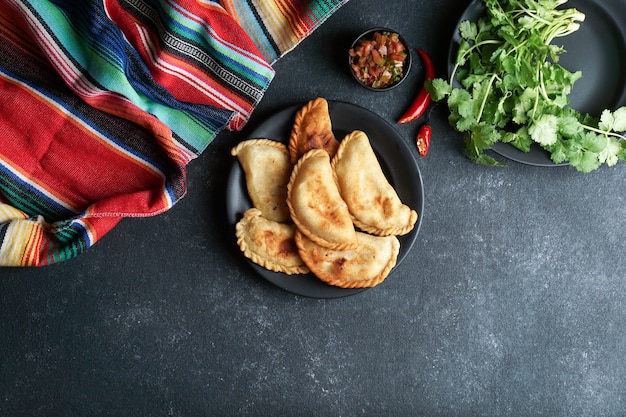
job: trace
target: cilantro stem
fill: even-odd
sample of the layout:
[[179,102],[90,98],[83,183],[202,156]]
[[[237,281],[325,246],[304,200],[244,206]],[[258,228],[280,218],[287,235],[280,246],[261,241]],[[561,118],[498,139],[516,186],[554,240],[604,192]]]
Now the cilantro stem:
[[455,78],[457,70],[462,66],[460,63],[465,61],[469,55],[471,55],[474,51],[476,49],[486,45],[493,44],[500,44],[503,42],[496,40],[485,40],[474,44],[467,49],[461,56],[457,57],[455,66],[454,67],[449,80],[451,86]]
[[478,114],[476,120],[476,124],[479,124],[486,105],[487,99],[490,95],[490,92],[492,88],[493,83],[497,77],[497,74],[494,73],[490,78],[487,88],[484,94]]
[[576,23],[572,21],[567,20],[565,21],[559,22],[548,27],[545,31],[544,41],[546,45],[551,43],[555,38],[560,37],[566,36],[578,30],[580,26]]
[[545,80],[543,72],[540,67],[541,63],[540,62],[537,68],[537,80],[538,78],[540,84],[540,88],[539,90],[546,101],[552,101],[549,97],[546,88],[545,84]]
[[509,16],[502,6],[499,2],[500,1],[496,1],[493,7],[497,6],[501,14],[500,17],[504,17],[505,21],[511,26],[514,26],[515,22],[511,20]]
[[581,124],[582,128],[596,133],[614,137],[618,138],[618,140],[626,140],[626,136],[620,134],[615,132],[607,131],[602,130],[585,124]]
[[531,119],[535,119],[535,118],[539,103],[539,96],[540,96],[539,92],[536,92],[533,108]]
[[519,14],[523,14],[532,18],[537,21],[547,25],[551,25],[551,22],[547,20],[542,18],[538,15],[537,14],[532,12],[528,9],[522,9]]

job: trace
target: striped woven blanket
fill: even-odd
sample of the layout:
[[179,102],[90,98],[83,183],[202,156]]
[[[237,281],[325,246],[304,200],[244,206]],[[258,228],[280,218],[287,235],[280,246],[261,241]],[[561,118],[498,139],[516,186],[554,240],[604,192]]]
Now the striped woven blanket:
[[184,196],[186,189],[186,165],[204,151],[221,130],[241,130],[274,77],[273,63],[293,48],[349,0],[0,0],[0,265],[39,266],[66,260],[86,250],[125,217],[157,215],[169,209]]

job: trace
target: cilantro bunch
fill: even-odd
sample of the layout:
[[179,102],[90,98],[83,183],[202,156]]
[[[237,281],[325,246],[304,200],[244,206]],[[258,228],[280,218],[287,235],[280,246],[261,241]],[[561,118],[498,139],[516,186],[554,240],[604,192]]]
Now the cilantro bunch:
[[507,143],[527,153],[534,142],[547,150],[555,163],[567,162],[582,172],[590,172],[604,164],[612,166],[626,158],[626,106],[613,111],[605,109],[598,118],[570,108],[568,96],[574,84],[582,75],[581,71],[571,72],[559,65],[559,55],[565,52],[563,48],[552,43],[555,38],[567,35],[578,30],[586,15],[573,8],[557,8],[568,0],[482,0],[487,12],[475,22],[467,20],[461,23],[459,29],[461,38],[454,68],[448,80],[437,78],[427,83],[427,89],[435,102],[446,98],[450,112],[449,121],[456,130],[464,133],[464,154],[474,162],[487,165],[503,165],[484,152],[497,142]]

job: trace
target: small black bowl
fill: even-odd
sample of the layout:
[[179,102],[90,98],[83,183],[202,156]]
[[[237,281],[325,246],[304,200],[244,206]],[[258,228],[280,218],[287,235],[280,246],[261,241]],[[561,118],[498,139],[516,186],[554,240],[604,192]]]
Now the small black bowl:
[[354,58],[349,55],[348,58],[348,65],[350,72],[356,81],[362,86],[370,90],[379,92],[388,91],[398,86],[406,79],[411,67],[412,57],[408,43],[404,37],[396,31],[392,29],[383,27],[375,27],[364,32],[355,39],[350,48],[352,49],[356,47],[361,39],[369,40],[373,39],[376,32],[396,33],[401,43],[404,45],[406,53],[406,57],[403,63],[402,70],[402,75],[400,79],[391,84],[377,88],[367,84],[360,80],[353,70],[352,65]]

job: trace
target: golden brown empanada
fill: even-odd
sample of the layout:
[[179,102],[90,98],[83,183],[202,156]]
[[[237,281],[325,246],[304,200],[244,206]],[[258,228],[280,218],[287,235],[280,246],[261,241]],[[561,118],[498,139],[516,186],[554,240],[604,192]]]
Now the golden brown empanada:
[[382,282],[388,275],[396,263],[400,246],[397,236],[374,236],[357,231],[358,246],[354,249],[337,251],[321,247],[307,237],[297,229],[295,237],[295,241],[301,257],[310,270],[321,280],[329,284],[345,288],[357,288],[372,287]]
[[253,262],[271,271],[280,272],[290,275],[308,273],[309,269],[300,257],[294,241],[296,226],[292,224],[279,223],[263,217],[261,211],[255,208],[251,208],[244,213],[243,217],[236,225],[237,242],[243,254]]
[[298,159],[308,151],[312,149],[323,149],[327,151],[331,157],[334,156],[339,145],[333,133],[327,100],[323,98],[317,98],[310,101],[299,110],[296,114],[289,141],[289,150],[291,158],[291,163],[295,165]]
[[342,140],[335,156],[332,161],[332,166],[341,196],[346,203],[353,218],[354,224],[363,231],[380,236],[393,235],[404,235],[412,230],[419,214],[403,203],[385,176],[373,150],[366,134],[358,130],[349,134]]
[[312,240],[322,246],[334,249],[344,249],[356,247],[356,232],[347,206],[341,197],[335,183],[328,153],[320,149],[314,149],[307,152],[298,162],[294,168],[287,188],[288,192],[287,201],[292,220],[303,233]]
[[247,190],[254,207],[260,210],[266,219],[286,223],[291,222],[286,200],[287,194],[287,186],[293,166],[290,162],[289,153],[285,144],[267,139],[250,139],[240,143],[231,150],[231,154],[237,157],[245,173]]

